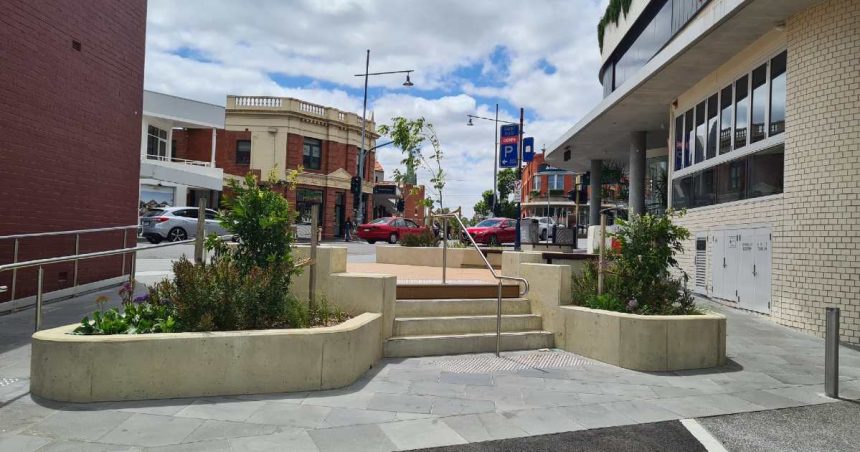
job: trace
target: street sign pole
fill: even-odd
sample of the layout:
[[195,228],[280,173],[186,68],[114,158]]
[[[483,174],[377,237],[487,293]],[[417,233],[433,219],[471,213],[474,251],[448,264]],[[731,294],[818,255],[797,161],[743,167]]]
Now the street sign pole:
[[[522,153],[523,145],[522,141],[523,137],[524,109],[520,107],[520,118],[518,136],[519,140],[519,144],[517,152],[517,165],[516,170],[517,180],[521,182],[522,176]],[[521,206],[522,192],[516,201],[517,202],[516,213],[515,251],[521,251]]]

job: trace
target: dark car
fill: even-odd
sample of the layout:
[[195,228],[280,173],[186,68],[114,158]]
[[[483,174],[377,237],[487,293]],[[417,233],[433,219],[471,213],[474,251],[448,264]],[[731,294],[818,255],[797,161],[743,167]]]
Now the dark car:
[[[497,246],[506,243],[514,242],[516,233],[516,220],[507,218],[492,218],[483,221],[472,227],[465,230],[472,236],[476,243]],[[468,239],[464,234],[461,239],[468,244]]]
[[357,232],[358,237],[367,241],[368,243],[373,244],[378,241],[387,241],[388,243],[395,244],[404,236],[412,234],[418,234],[426,229],[411,220],[398,217],[384,217],[373,220],[369,223],[358,225]]

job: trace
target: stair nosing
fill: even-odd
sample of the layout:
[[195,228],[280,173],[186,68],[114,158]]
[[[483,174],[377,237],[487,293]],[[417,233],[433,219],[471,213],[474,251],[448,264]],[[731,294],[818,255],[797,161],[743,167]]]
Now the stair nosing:
[[[471,333],[459,334],[425,335],[395,336],[390,337],[385,341],[404,340],[412,340],[434,338],[463,338],[492,336],[496,336],[496,332],[491,332],[487,333]],[[522,336],[530,334],[548,335],[552,335],[552,332],[544,330],[527,330],[523,331],[519,331],[501,332],[501,336]]]
[[[471,319],[475,318],[483,320],[484,319],[493,319],[498,316],[495,314],[488,314],[484,315],[467,315],[445,316],[408,317],[395,317],[395,321],[411,321],[430,320],[453,319]],[[502,318],[538,318],[542,317],[538,314],[528,313],[530,314],[501,314]]]

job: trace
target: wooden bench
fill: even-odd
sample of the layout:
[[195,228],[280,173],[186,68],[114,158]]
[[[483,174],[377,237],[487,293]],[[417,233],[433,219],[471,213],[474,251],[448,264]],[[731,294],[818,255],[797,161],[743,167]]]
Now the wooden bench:
[[583,252],[579,253],[551,252],[542,252],[540,257],[549,264],[553,264],[553,260],[596,260],[599,256],[592,254],[588,254]]

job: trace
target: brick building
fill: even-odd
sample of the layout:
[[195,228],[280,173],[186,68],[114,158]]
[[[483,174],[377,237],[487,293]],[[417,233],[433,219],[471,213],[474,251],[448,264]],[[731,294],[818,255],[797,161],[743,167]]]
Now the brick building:
[[[346,219],[355,220],[358,207],[350,190],[351,178],[358,173],[358,151],[361,144],[361,116],[291,98],[228,96],[226,110],[226,130],[219,133],[216,148],[216,165],[224,170],[225,179],[245,176],[250,171],[266,179],[271,175],[280,180],[286,179],[286,169],[303,168],[295,190],[285,190],[285,196],[298,212],[300,223],[310,223],[311,205],[320,205],[319,222],[323,229],[323,238],[329,239],[342,236]],[[362,192],[365,208],[365,218],[372,218],[372,197],[374,181],[375,152],[371,150],[367,155],[364,170]],[[374,121],[367,122],[366,149],[374,149],[377,137]]]
[[[524,217],[551,217],[562,223],[566,222],[568,215],[575,215],[576,203],[568,198],[568,194],[574,190],[577,183],[577,176],[567,171],[559,171],[555,174],[542,174],[553,171],[545,162],[543,153],[536,153],[532,161],[523,166],[521,181],[522,185],[521,200],[522,212]],[[581,214],[586,211],[587,206],[580,206]]]
[[[0,262],[9,263],[16,259],[14,235],[135,225],[137,220],[138,181],[146,19],[145,0],[96,0],[85,2],[4,0],[0,32],[0,167]],[[130,268],[121,256],[80,262],[76,273],[74,263],[45,266],[44,287],[46,292],[83,286],[103,279],[118,278]],[[75,235],[18,238],[18,261],[75,254]],[[78,247],[82,253],[135,245],[133,229],[125,238],[122,231],[83,234]],[[11,288],[0,296],[0,302],[25,298],[35,293],[35,268],[17,271],[14,295],[11,271],[0,274],[0,284]]]
[[659,156],[667,160],[665,200],[673,207],[689,209],[680,221],[693,235],[679,261],[690,277],[691,289],[736,307],[763,313],[776,322],[823,336],[825,307],[834,306],[842,309],[841,336],[844,341],[860,345],[860,260],[856,257],[860,241],[860,125],[857,120],[860,104],[860,3],[850,0],[804,0],[788,2],[774,0],[720,1],[633,0],[628,11],[603,30],[601,78],[605,99],[552,146],[546,161],[561,167],[599,174],[604,161],[622,162],[629,168],[631,212],[646,210],[646,159]]

